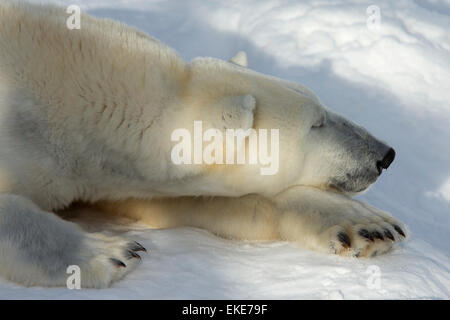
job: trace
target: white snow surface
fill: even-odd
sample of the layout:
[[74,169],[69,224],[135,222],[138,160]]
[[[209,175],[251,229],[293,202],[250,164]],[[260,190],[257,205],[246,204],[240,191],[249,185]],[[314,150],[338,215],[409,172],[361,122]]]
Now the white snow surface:
[[[197,56],[209,56],[228,59],[241,50],[248,52],[249,68],[301,83],[312,89],[327,106],[365,127],[376,136],[388,142],[397,150],[397,159],[370,190],[358,198],[392,213],[409,227],[412,237],[389,254],[371,259],[350,259],[308,251],[286,242],[254,243],[225,240],[199,229],[189,228],[155,230],[140,226],[128,226],[123,234],[142,243],[150,250],[136,270],[110,288],[101,290],[69,290],[65,288],[26,288],[0,279],[0,298],[17,299],[260,299],[450,299],[450,4],[448,0],[347,1],[333,0],[307,1],[285,0],[210,1],[154,0],[68,0],[55,2],[64,5],[77,4],[92,15],[116,19],[137,27],[173,47],[188,61]],[[381,20],[378,31],[367,27],[367,8],[374,4],[379,7]],[[379,270],[380,285],[373,281],[373,272]]]

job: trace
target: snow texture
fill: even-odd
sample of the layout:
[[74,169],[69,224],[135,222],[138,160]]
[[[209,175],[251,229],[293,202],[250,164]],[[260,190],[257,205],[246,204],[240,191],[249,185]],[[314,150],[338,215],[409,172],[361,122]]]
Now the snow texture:
[[[135,26],[173,47],[187,60],[200,56],[211,56],[228,60],[241,50],[248,52],[249,67],[255,70],[302,83],[316,92],[324,104],[367,128],[376,136],[390,143],[397,150],[397,158],[389,169],[370,190],[357,198],[388,211],[407,224],[412,234],[408,241],[389,254],[371,259],[351,259],[311,252],[286,242],[248,243],[221,239],[203,230],[188,228],[153,230],[137,226],[126,229],[124,235],[139,241],[150,250],[136,270],[123,280],[105,290],[78,290],[38,288],[26,288],[0,279],[0,299],[43,299],[215,299],[220,298],[243,299],[450,299],[450,32],[450,4],[449,0],[383,1],[351,1],[329,0],[312,1],[278,0],[219,1],[111,0],[68,0],[55,2],[64,5],[77,4],[94,16],[113,18]],[[381,20],[378,29],[367,22],[372,12],[371,4],[379,7]]]

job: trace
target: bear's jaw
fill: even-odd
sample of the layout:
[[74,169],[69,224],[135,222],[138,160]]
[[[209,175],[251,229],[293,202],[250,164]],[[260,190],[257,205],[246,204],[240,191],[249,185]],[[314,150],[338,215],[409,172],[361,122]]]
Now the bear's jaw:
[[341,181],[334,178],[328,185],[328,190],[336,192],[350,196],[354,196],[363,193],[369,189],[372,184],[376,182],[377,177],[370,179],[366,178],[364,183],[362,183],[356,179],[352,179],[345,181]]

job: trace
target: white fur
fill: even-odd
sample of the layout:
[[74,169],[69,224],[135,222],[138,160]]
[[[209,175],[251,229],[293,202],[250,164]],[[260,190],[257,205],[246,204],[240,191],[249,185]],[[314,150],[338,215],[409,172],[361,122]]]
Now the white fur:
[[234,63],[243,67],[248,67],[248,61],[247,54],[243,51],[239,51],[234,57],[229,60],[230,62]]
[[[82,15],[82,30],[66,29],[67,14],[61,8],[2,2],[0,6],[0,274],[18,282],[30,285],[65,285],[66,267],[71,264],[81,265],[83,287],[105,287],[132,269],[138,259],[129,252],[139,250],[131,241],[82,231],[78,226],[58,218],[52,212],[64,208],[76,200],[91,202],[102,201],[102,207],[136,216],[159,226],[192,225],[205,228],[224,236],[239,238],[292,240],[308,248],[347,255],[366,256],[389,249],[394,241],[383,239],[369,242],[357,234],[361,228],[383,232],[386,228],[400,238],[392,226],[401,224],[382,212],[346,197],[365,189],[378,178],[376,164],[390,148],[364,130],[325,108],[311,91],[301,85],[248,70],[246,54],[241,53],[229,62],[208,58],[197,58],[187,64],[171,49],[137,30],[117,22]],[[170,140],[171,132],[178,128],[192,129],[194,120],[202,120],[205,128],[280,129],[280,171],[274,176],[261,176],[256,165],[175,165],[170,159],[172,144]],[[353,244],[348,248],[343,246],[337,235],[344,231]],[[107,202],[141,197],[146,202],[125,202],[112,206]],[[215,196],[212,201],[188,196]],[[127,267],[122,268],[112,261],[122,261]]]

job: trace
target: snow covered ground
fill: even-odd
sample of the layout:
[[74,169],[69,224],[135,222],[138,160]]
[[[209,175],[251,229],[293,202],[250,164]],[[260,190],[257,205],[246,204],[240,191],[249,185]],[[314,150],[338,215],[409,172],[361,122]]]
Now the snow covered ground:
[[[389,254],[368,260],[348,259],[306,251],[288,243],[247,243],[224,240],[199,229],[151,230],[137,226],[124,233],[145,245],[150,251],[136,271],[110,289],[74,291],[66,289],[24,288],[0,279],[0,298],[83,299],[87,298],[160,299],[173,298],[214,299],[218,298],[351,299],[450,299],[450,10],[450,2],[446,0],[386,1],[356,1],[322,0],[318,1],[274,0],[221,1],[211,0],[151,0],[68,0],[56,2],[64,5],[77,4],[95,16],[113,18],[135,26],[175,48],[187,60],[200,55],[228,59],[241,49],[247,51],[251,69],[299,82],[311,88],[326,105],[369,129],[373,134],[389,142],[397,150],[397,158],[389,169],[370,190],[359,198],[390,212],[407,224],[412,234],[410,240]],[[379,28],[367,22],[373,11],[366,9],[371,5],[378,6],[381,18]]]

